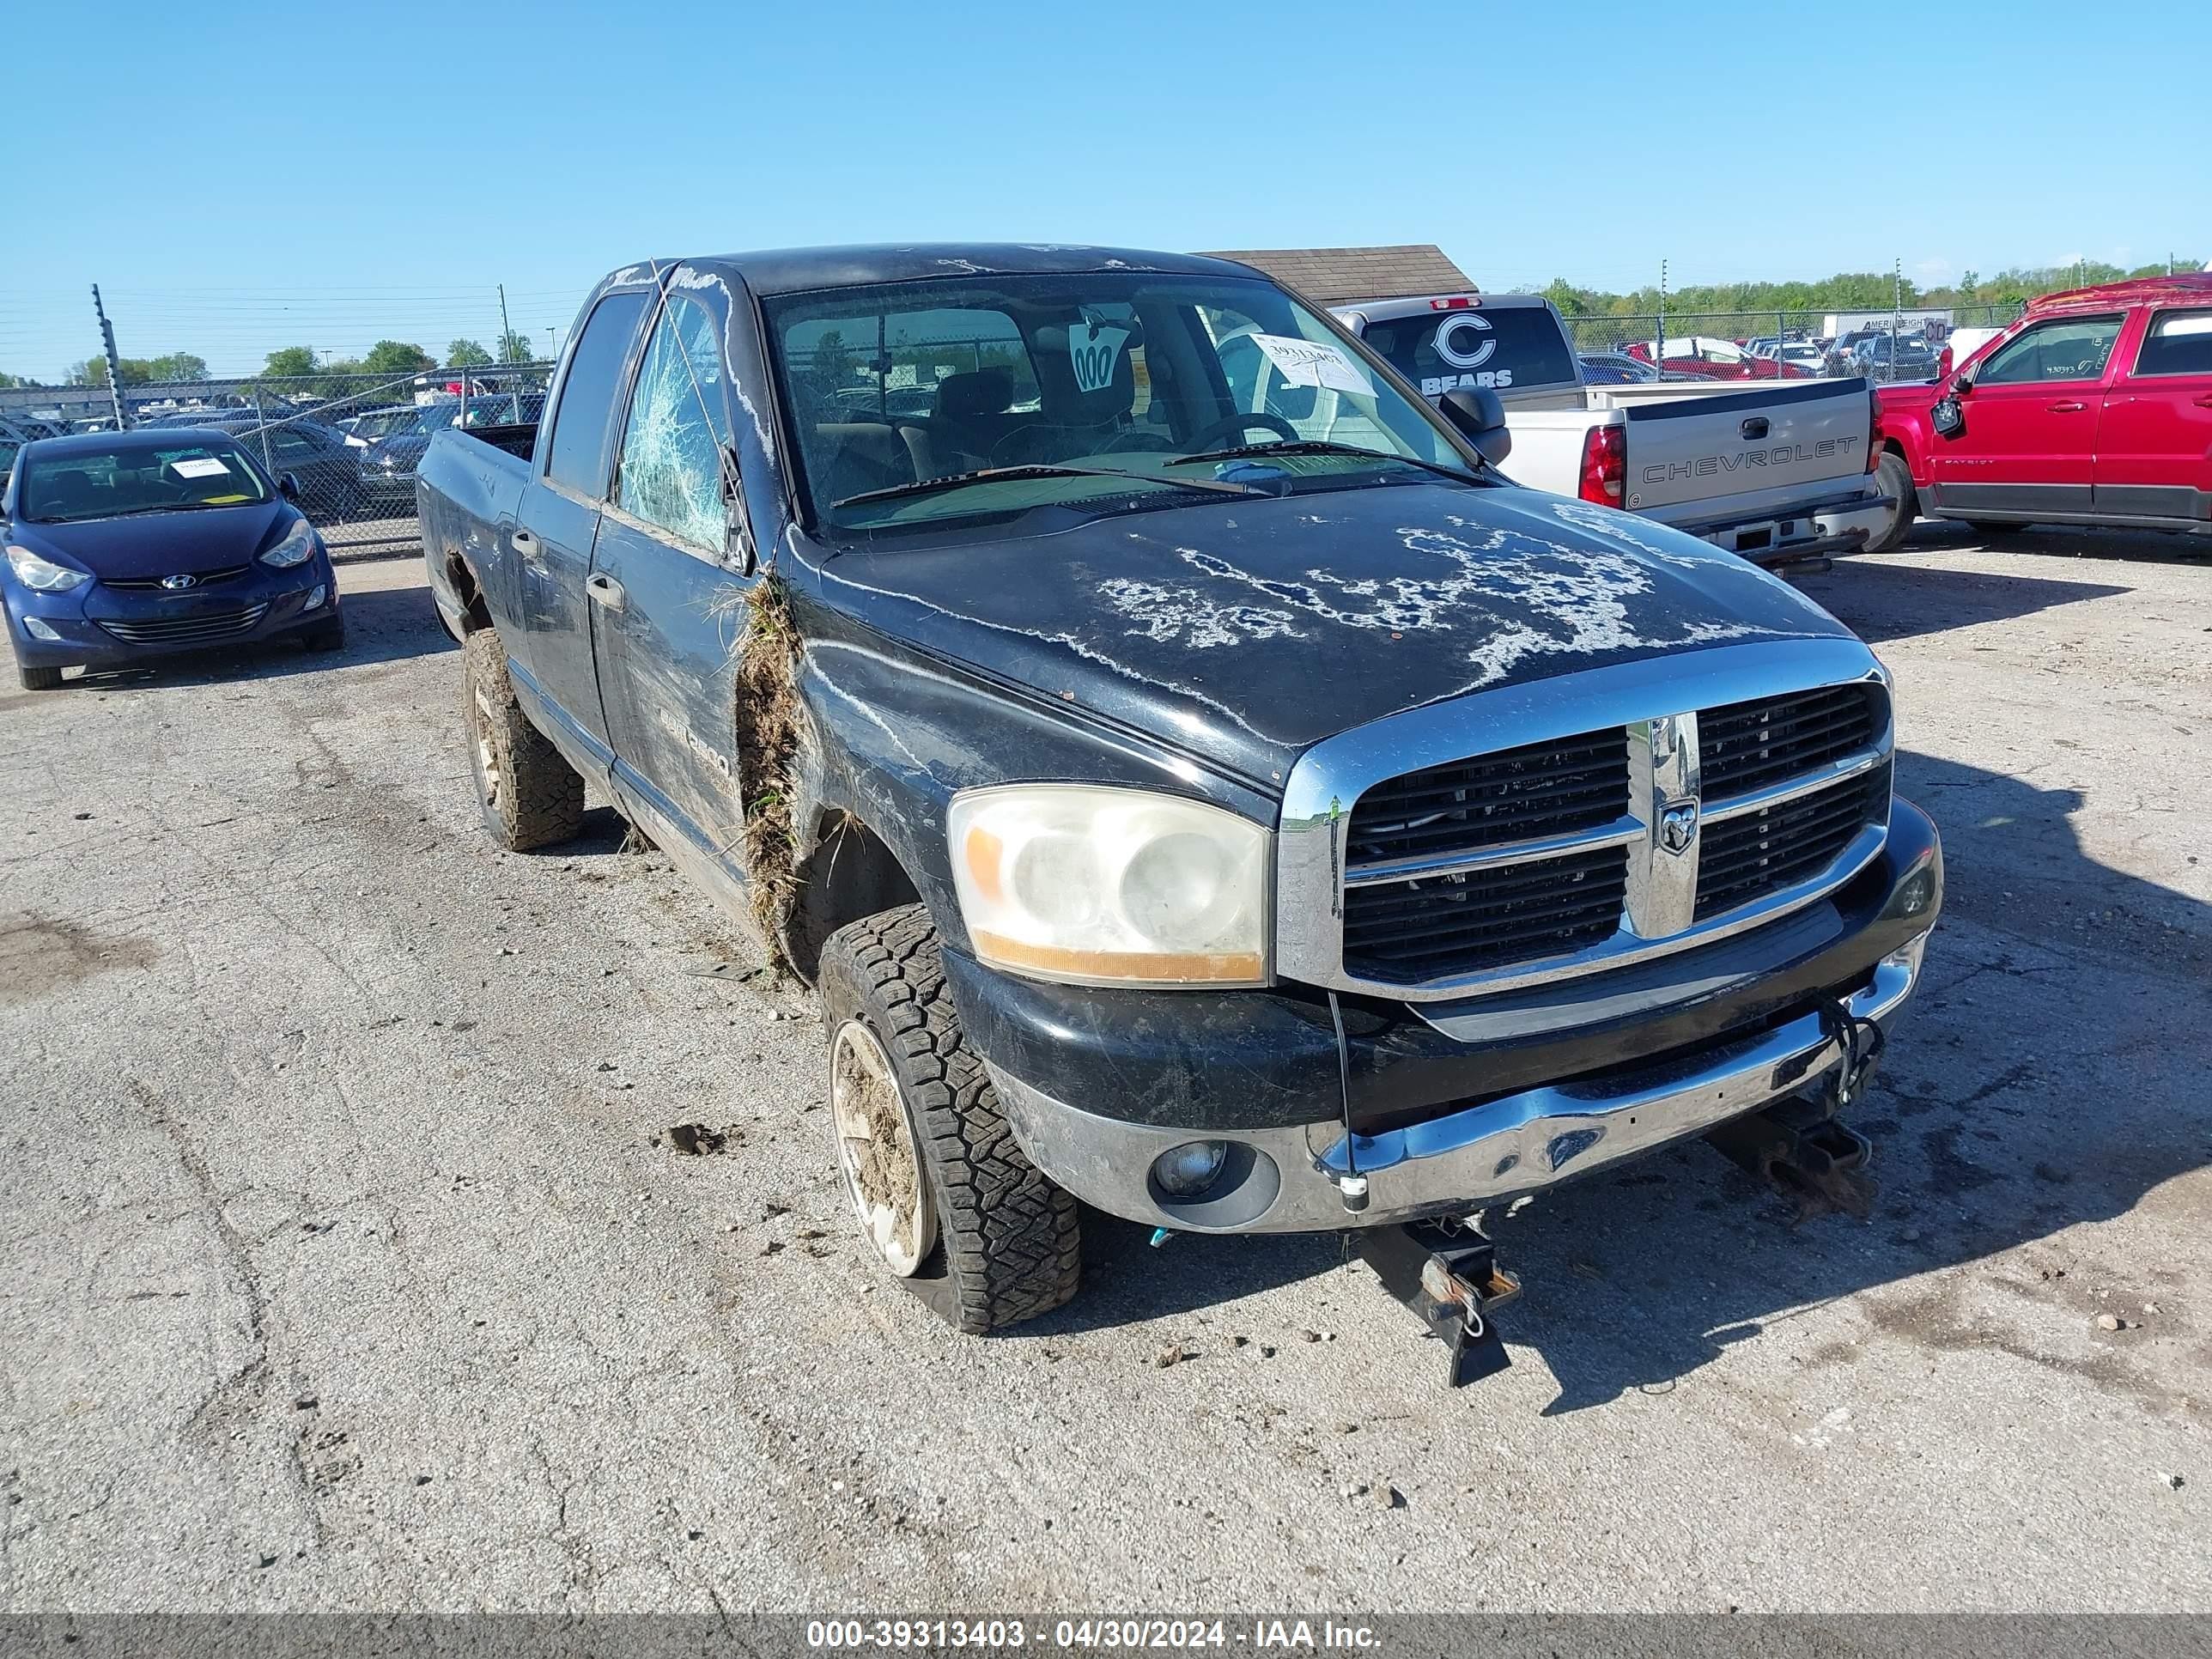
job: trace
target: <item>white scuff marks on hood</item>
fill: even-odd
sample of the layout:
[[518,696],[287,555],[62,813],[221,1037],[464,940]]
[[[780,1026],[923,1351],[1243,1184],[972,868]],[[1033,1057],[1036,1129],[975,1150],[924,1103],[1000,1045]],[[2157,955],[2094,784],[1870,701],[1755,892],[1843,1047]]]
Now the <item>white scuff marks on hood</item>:
[[1162,680],[1119,659],[1081,639],[1072,631],[1024,629],[935,604],[909,592],[878,586],[830,569],[817,568],[821,580],[912,605],[930,612],[1000,633],[1065,648],[1133,683],[1170,690],[1200,702],[1241,728],[1268,742],[1278,741],[1227,704],[1194,688],[1171,681]]
[[1115,578],[1101,583],[1097,590],[1109,609],[1139,623],[1123,631],[1160,642],[1178,641],[1188,647],[1201,649],[1284,636],[1304,637],[1290,611],[1237,603],[1224,604],[1190,587],[1169,586],[1128,578]]
[[1705,568],[1721,562],[1723,556],[1698,543],[1697,550],[1685,550],[1678,544],[1687,532],[1669,531],[1650,520],[1632,514],[1585,501],[1562,499],[1549,503],[1555,516],[1572,527],[1631,545],[1653,557],[1679,567]]
[[1640,624],[1630,616],[1632,600],[1656,594],[1651,572],[1634,556],[1554,543],[1507,529],[1475,529],[1469,538],[1429,527],[1401,527],[1397,533],[1407,551],[1437,564],[1431,574],[1346,580],[1320,568],[1307,570],[1302,581],[1266,576],[1194,549],[1176,550],[1188,563],[1218,580],[1239,582],[1282,604],[1342,626],[1392,631],[1458,633],[1474,636],[1466,659],[1480,672],[1462,690],[1474,690],[1502,679],[1522,659],[1535,655],[1593,656],[1620,651],[1679,647],[1761,635],[1770,631],[1745,623],[1711,622]]

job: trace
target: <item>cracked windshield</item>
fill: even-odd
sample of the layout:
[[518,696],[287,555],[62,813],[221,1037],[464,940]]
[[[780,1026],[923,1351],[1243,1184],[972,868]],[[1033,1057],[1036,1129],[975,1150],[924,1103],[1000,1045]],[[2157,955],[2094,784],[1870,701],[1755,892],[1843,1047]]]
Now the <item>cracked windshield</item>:
[[805,491],[816,523],[829,530],[878,530],[959,520],[1012,519],[1047,507],[1091,514],[1219,497],[1371,486],[1475,472],[1428,410],[1400,393],[1329,326],[1281,290],[1265,282],[1092,272],[885,285],[786,296],[769,303],[769,326],[797,430]]

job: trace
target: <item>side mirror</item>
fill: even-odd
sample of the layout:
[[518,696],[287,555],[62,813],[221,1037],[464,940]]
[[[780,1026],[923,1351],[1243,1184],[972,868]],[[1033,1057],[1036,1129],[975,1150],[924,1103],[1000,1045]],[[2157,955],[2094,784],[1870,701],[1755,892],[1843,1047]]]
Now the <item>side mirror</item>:
[[1510,453],[1512,438],[1506,427],[1503,404],[1493,389],[1458,387],[1444,393],[1440,406],[1447,419],[1486,461],[1493,465],[1502,465]]
[[1964,397],[1972,390],[1973,381],[1970,376],[1960,374],[1951,384],[1951,396],[1954,398]]
[[301,494],[301,486],[295,472],[286,471],[278,477],[277,483],[279,494],[287,501],[297,504]]

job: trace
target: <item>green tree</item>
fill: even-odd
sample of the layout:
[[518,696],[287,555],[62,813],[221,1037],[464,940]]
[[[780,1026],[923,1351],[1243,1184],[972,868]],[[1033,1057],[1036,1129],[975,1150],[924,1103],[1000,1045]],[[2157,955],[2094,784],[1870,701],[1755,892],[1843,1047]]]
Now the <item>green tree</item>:
[[449,345],[445,363],[450,368],[471,367],[489,364],[494,362],[491,355],[482,344],[472,339],[464,337],[455,339]]
[[264,374],[273,378],[292,378],[303,377],[315,373],[319,367],[313,349],[303,345],[283,348],[270,352],[264,361]]
[[420,372],[436,367],[435,361],[418,345],[386,339],[375,342],[361,362],[364,372],[391,374]]
[[535,353],[529,337],[524,333],[510,330],[501,336],[499,349],[499,361],[504,363],[528,362],[535,360]]
[[0,371],[0,389],[12,389],[30,386],[37,383],[21,376]]
[[149,380],[155,382],[175,382],[204,380],[209,378],[209,366],[203,357],[192,353],[178,351],[150,360],[147,365]]

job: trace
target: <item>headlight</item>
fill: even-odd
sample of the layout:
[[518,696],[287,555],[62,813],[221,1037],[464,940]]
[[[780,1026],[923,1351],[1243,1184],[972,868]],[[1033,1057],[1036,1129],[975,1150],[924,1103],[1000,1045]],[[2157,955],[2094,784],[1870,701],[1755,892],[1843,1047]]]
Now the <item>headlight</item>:
[[1264,984],[1267,979],[1268,831],[1219,807],[1133,789],[1071,785],[1013,785],[956,796],[948,816],[952,867],[963,915],[979,959],[991,965],[1036,977],[1075,983],[1160,986]]
[[311,526],[304,518],[298,520],[284,538],[259,556],[261,562],[275,568],[286,568],[296,567],[307,562],[317,550],[317,539]]
[[43,592],[67,592],[90,579],[85,572],[52,562],[27,548],[9,544],[4,554],[17,579],[32,590]]

